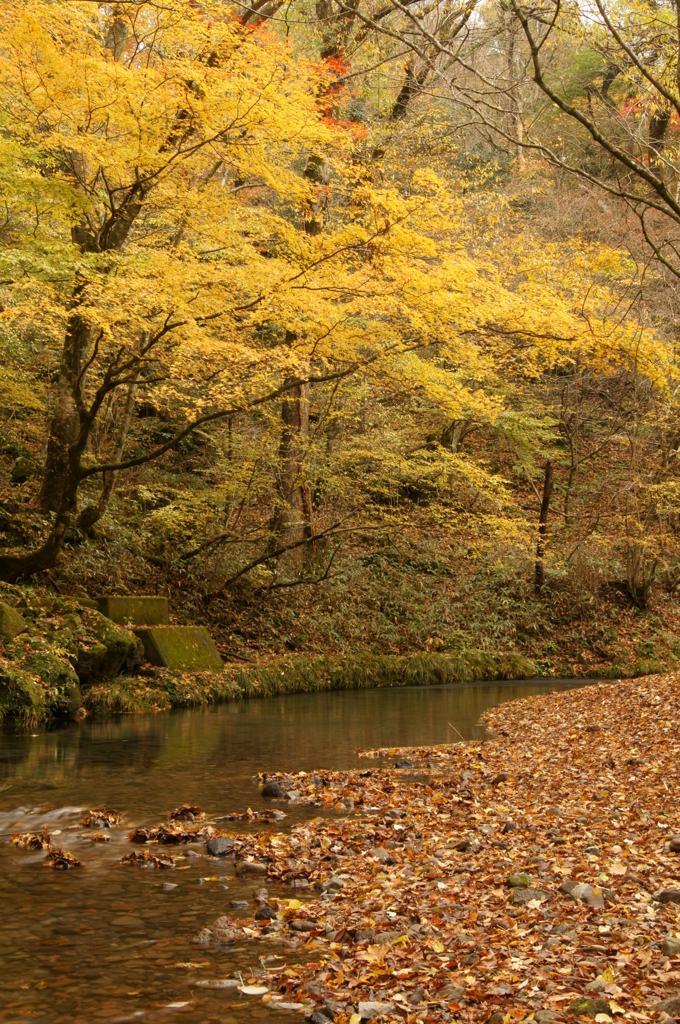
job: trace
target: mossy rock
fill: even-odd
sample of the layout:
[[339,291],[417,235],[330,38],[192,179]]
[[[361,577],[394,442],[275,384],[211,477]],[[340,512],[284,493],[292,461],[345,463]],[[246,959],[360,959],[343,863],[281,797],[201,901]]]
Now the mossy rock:
[[10,721],[27,728],[45,721],[50,717],[50,696],[46,687],[18,664],[5,658],[0,658],[0,721]]
[[143,661],[143,646],[132,632],[114,623],[104,615],[91,609],[85,609],[82,615],[82,623],[87,626],[88,640],[79,635],[76,667],[81,684],[86,687],[95,683],[113,679],[126,667],[130,672]]
[[525,872],[512,874],[507,878],[507,886],[511,888],[527,888],[531,886],[532,882],[530,877]]
[[590,998],[584,997],[571,1004],[569,1008],[578,1016],[594,1017],[598,1014],[603,1013],[612,1016],[612,1010],[607,1000],[600,998]]
[[14,639],[15,636],[27,630],[28,626],[26,621],[17,610],[7,603],[0,601],[0,642],[6,643]]

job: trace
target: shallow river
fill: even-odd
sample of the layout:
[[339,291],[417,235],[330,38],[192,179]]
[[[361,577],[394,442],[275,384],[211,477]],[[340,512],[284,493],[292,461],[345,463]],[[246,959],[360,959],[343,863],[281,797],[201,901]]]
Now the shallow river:
[[[254,776],[259,771],[356,768],[356,748],[437,743],[484,736],[477,720],[486,708],[507,700],[557,687],[524,683],[374,690],[289,696],[182,712],[75,725],[38,735],[0,736],[0,1022],[177,1021],[232,1024],[285,1018],[251,997],[196,986],[196,981],[247,974],[265,951],[299,960],[300,953],[277,946],[236,946],[226,950],[207,950],[190,942],[203,926],[224,912],[236,918],[252,912],[253,881],[236,879],[232,864],[205,856],[205,844],[193,844],[200,857],[179,861],[174,871],[142,870],[119,863],[123,854],[133,849],[124,833],[133,826],[158,824],[181,803],[199,803],[210,817],[264,806]],[[53,841],[83,860],[85,867],[66,872],[45,867],[45,853],[18,849],[9,843],[9,834],[43,826],[61,832]],[[88,808],[105,808],[123,812],[122,825],[110,831],[110,843],[91,843],[74,828]],[[289,806],[281,829],[319,811]],[[251,910],[232,910],[231,900],[250,900]],[[269,886],[270,896],[292,894]]]

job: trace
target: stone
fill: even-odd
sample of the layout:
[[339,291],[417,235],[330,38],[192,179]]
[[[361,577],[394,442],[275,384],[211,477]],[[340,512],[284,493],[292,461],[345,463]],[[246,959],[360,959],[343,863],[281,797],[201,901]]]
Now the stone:
[[145,659],[151,664],[177,670],[194,671],[222,671],[224,666],[221,658],[211,639],[205,626],[152,626],[150,627],[134,627],[134,633],[143,643]]
[[154,625],[169,625],[169,603],[167,597],[151,596],[103,596],[95,599],[98,610],[109,619],[118,624],[130,624],[135,626]]
[[414,766],[413,762],[407,759],[403,759],[394,762],[393,767],[399,769],[409,768],[413,768]]
[[669,1016],[674,1017],[680,1016],[680,997],[671,997],[662,1001],[654,1005],[654,1011],[667,1013]]
[[236,873],[240,875],[247,874],[266,874],[267,870],[267,865],[264,863],[245,860],[237,862],[236,869]]
[[453,849],[459,852],[466,852],[471,849],[472,843],[470,839],[466,838],[461,840],[453,846]]
[[[328,1024],[329,1019],[330,1018],[323,1013],[317,1010],[312,1013],[307,1019],[311,1024]],[[333,1020],[332,1016],[330,1019]]]
[[531,878],[525,873],[516,873],[509,876],[506,883],[510,888],[525,888],[531,886]]
[[667,936],[663,941],[661,949],[664,954],[668,956],[672,956],[680,954],[680,939],[672,936]]
[[276,912],[268,905],[263,905],[257,910],[254,916],[254,920],[259,921],[266,920],[270,921],[276,919]]
[[208,854],[212,856],[223,856],[233,851],[234,847],[234,842],[231,838],[224,836],[217,836],[208,840],[206,845]]
[[253,893],[253,897],[255,901],[261,904],[265,904],[268,903],[268,892],[266,888],[262,887],[254,890]]
[[234,909],[248,909],[248,901],[242,900],[231,900],[231,907]]
[[370,1020],[382,1014],[386,1014],[392,1012],[395,1005],[391,1002],[369,1001],[359,1001],[358,1013],[362,1021],[365,1020]]
[[280,799],[284,797],[284,791],[279,783],[271,781],[265,784],[261,792],[261,797],[272,799]]
[[19,484],[23,483],[31,476],[34,469],[34,465],[30,459],[24,456],[19,456],[13,463],[10,470],[10,478],[13,484]]
[[676,835],[669,838],[668,842],[669,846],[669,852],[680,853],[680,835]]
[[554,1011],[547,1009],[541,1010],[534,1013],[534,1020],[539,1024],[550,1024],[551,1021],[555,1020],[555,1015]]
[[517,887],[513,889],[511,897],[511,903],[515,906],[523,905],[533,900],[548,900],[552,899],[552,894],[546,890],[532,887],[524,888]]
[[400,937],[404,933],[394,930],[390,930],[386,931],[380,931],[376,932],[373,940],[376,945],[383,945],[390,944]]
[[171,883],[167,882],[162,885],[163,891],[168,892],[172,891],[178,888],[178,883]]
[[124,667],[131,670],[143,661],[143,650],[139,641],[132,632],[115,624],[101,613],[88,610],[84,613],[89,630],[95,634],[95,644],[78,641],[76,669],[82,686],[88,687],[95,683],[114,679]]
[[590,846],[585,848],[585,853],[592,855],[599,856],[601,852],[599,848],[595,846]]
[[7,643],[28,629],[28,624],[20,614],[12,607],[4,602],[0,602],[0,641]]
[[604,981],[600,978],[596,978],[596,979],[586,985],[585,992],[589,994],[599,994],[604,992],[606,986]]
[[573,1011],[578,1016],[583,1016],[594,1017],[598,1014],[603,1013],[613,1017],[611,1008],[607,1000],[600,998],[589,998],[585,997],[577,1000],[570,1005],[569,1009]]
[[371,853],[371,857],[383,863],[387,862],[392,860],[392,856],[390,852],[383,847],[378,847],[373,849]]
[[465,998],[465,988],[456,985],[448,982],[439,992],[438,995],[443,999],[450,1002],[452,1001],[459,1002]]
[[324,1003],[324,1009],[329,1017],[332,1019],[339,1014],[345,1012],[345,1008],[344,1004],[338,1002],[327,998]]
[[222,916],[208,927],[203,928],[196,937],[192,941],[197,944],[206,946],[213,945],[224,945],[233,943],[235,940],[235,934],[230,925],[228,917]]
[[667,889],[653,895],[652,899],[663,904],[673,903],[680,904],[680,890],[672,889]]
[[317,929],[318,925],[314,922],[306,919],[298,919],[292,921],[290,924],[291,929],[298,932],[310,932]]
[[502,834],[506,834],[517,829],[517,825],[512,822],[506,822],[502,830]]
[[356,943],[367,942],[371,942],[375,933],[373,929],[357,929],[354,934],[354,940]]

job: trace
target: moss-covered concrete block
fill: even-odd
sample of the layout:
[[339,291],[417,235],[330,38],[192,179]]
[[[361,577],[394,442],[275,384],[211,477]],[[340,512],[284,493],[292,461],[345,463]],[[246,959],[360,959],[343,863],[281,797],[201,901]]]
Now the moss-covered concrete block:
[[98,610],[114,622],[118,624],[147,625],[167,625],[169,621],[169,610],[168,599],[164,597],[146,596],[133,596],[129,597],[113,596],[105,596],[96,599]]
[[12,607],[4,602],[0,602],[0,641],[4,643],[10,642],[17,635],[27,630],[28,625],[25,619]]
[[84,614],[87,627],[87,634],[78,637],[77,659],[76,667],[82,686],[89,686],[94,683],[113,679],[125,668],[131,671],[143,661],[143,654],[141,643],[133,632],[113,623],[107,616],[89,609]]
[[138,628],[133,630],[144,646],[145,657],[151,664],[173,669],[192,671],[220,671],[223,667],[223,663],[206,628],[201,626],[167,626],[154,628]]

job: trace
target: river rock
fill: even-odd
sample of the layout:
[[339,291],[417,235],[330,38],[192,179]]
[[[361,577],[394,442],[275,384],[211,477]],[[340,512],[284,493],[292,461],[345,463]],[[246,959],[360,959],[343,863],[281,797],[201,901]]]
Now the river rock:
[[653,895],[652,899],[657,902],[664,904],[675,903],[680,905],[680,890],[674,889],[661,890],[659,893]]
[[565,881],[559,886],[559,891],[575,900],[580,900],[586,903],[594,909],[604,909],[604,899],[602,892],[599,888],[594,888],[586,883],[580,883],[573,881]]
[[394,762],[393,767],[399,769],[409,768],[413,768],[414,766],[413,762],[407,759],[403,759]]
[[668,998],[656,1004],[653,1009],[659,1012],[664,1012],[668,1014],[672,1017],[676,1017],[680,1015],[680,997],[677,996]]
[[544,889],[528,887],[529,888],[518,888],[513,889],[511,897],[511,903],[515,906],[520,906],[526,904],[532,900],[548,900],[552,899],[552,893]]
[[276,920],[276,912],[268,905],[262,905],[256,912],[253,919],[257,921],[267,920],[269,921]]
[[394,1009],[394,1004],[391,1002],[369,1001],[359,1001],[358,1013],[362,1021],[365,1020],[370,1020],[382,1014],[391,1013]]
[[230,925],[229,920],[226,916],[222,916],[209,926],[202,929],[199,933],[192,941],[197,944],[205,946],[216,945],[226,945],[235,942],[235,934]]
[[314,922],[306,919],[298,919],[292,921],[290,925],[292,930],[299,932],[310,932],[317,929],[318,925]]
[[668,843],[670,852],[680,853],[680,835],[676,835],[669,838]]
[[509,876],[506,883],[510,888],[528,888],[531,884],[531,878],[525,873],[516,873]]
[[375,933],[373,929],[357,929],[354,934],[354,941],[357,943],[367,942],[371,942]]
[[225,836],[217,836],[208,840],[206,845],[208,854],[212,856],[223,856],[233,851],[234,845],[233,839]]
[[607,1000],[600,998],[589,998],[585,997],[577,1000],[570,1005],[569,1009],[573,1011],[578,1016],[585,1016],[593,1018],[598,1014],[603,1013],[612,1016],[612,1010]]
[[[329,1024],[329,1017],[322,1012],[317,1010],[312,1013],[307,1019],[311,1024]],[[331,1016],[330,1020],[334,1019]]]
[[247,900],[231,900],[231,907],[234,909],[247,909],[249,904]]
[[672,956],[680,953],[680,939],[672,936],[667,936],[663,941],[661,948],[663,953],[668,956]]
[[373,940],[376,945],[385,945],[393,942],[401,936],[402,932],[394,930],[388,930],[386,931],[380,931],[376,932]]
[[0,641],[7,643],[28,629],[28,625],[25,619],[12,607],[4,602],[0,602]]
[[265,784],[261,792],[261,796],[264,798],[275,799],[281,799],[285,795],[283,790],[279,783],[273,781]]
[[438,996],[449,1002],[459,1002],[465,998],[465,989],[452,983],[448,983],[438,992]]
[[267,870],[267,866],[265,863],[243,860],[236,863],[236,873],[240,875],[249,874],[266,874]]

